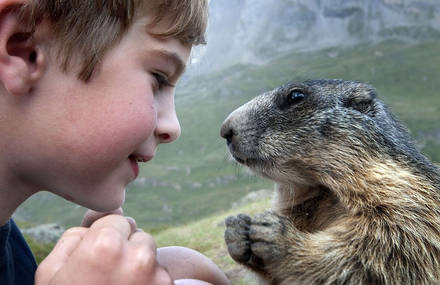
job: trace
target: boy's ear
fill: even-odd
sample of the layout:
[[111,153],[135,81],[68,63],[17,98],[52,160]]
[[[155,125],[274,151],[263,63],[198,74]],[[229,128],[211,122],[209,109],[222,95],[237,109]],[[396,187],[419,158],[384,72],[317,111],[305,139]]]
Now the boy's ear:
[[[40,48],[37,47],[32,38],[32,33],[23,30],[23,25],[20,25],[16,13],[9,7],[3,7],[4,2],[0,4],[0,81],[9,93],[15,95],[23,95],[29,93],[32,89],[34,85],[41,76],[44,68],[44,57]],[[16,5],[22,1],[6,1]]]

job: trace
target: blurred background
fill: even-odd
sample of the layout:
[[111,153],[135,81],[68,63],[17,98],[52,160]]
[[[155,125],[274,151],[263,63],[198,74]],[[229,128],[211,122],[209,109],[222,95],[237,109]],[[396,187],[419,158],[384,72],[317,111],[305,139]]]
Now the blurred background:
[[[440,163],[440,0],[210,0],[210,19],[207,34],[208,44],[194,50],[188,71],[179,84],[176,93],[176,106],[182,129],[182,137],[173,144],[161,145],[154,160],[143,166],[139,178],[128,187],[124,213],[135,218],[139,226],[152,233],[160,245],[179,244],[197,249],[214,259],[228,274],[236,285],[256,283],[228,258],[222,241],[224,216],[241,212],[253,213],[269,207],[273,184],[255,176],[234,162],[229,156],[224,142],[219,135],[220,124],[230,112],[256,95],[290,81],[324,78],[337,78],[364,81],[376,86],[380,97],[407,126],[422,151],[435,162]],[[27,237],[36,249],[41,250],[41,257],[50,248],[55,236],[64,228],[79,224],[85,209],[71,204],[58,197],[42,192],[30,198],[17,212],[14,217],[27,231]],[[46,227],[38,235],[34,227],[54,222]]]

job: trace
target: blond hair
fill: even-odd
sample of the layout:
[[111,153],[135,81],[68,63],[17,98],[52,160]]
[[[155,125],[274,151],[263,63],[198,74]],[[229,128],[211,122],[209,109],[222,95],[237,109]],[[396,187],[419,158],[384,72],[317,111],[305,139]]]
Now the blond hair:
[[166,30],[153,35],[162,38],[175,37],[186,45],[192,45],[205,44],[205,32],[207,24],[207,13],[208,7],[207,0],[32,0],[19,8],[19,15],[24,24],[33,32],[42,20],[48,20],[58,51],[58,55],[64,70],[68,70],[73,55],[79,55],[81,62],[78,77],[86,82],[91,76],[96,65],[103,57],[106,51],[117,43],[135,20],[139,17],[147,14],[154,17],[149,25],[153,26],[164,20],[169,24]]

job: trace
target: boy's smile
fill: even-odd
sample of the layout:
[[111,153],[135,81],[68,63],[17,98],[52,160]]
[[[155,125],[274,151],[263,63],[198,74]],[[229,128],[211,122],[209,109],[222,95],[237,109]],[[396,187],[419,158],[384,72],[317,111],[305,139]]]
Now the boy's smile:
[[[34,89],[33,95],[26,98],[17,98],[17,113],[10,117],[21,119],[10,122],[12,127],[16,124],[20,124],[20,132],[14,137],[18,140],[32,140],[25,149],[12,148],[10,158],[19,168],[10,168],[21,178],[26,177],[27,182],[65,197],[70,196],[74,202],[99,211],[106,211],[118,208],[124,201],[126,185],[135,179],[139,172],[138,162],[147,162],[153,158],[158,144],[174,141],[180,134],[180,128],[174,107],[174,87],[183,72],[190,53],[190,47],[173,38],[162,40],[154,37],[147,33],[147,18],[141,18],[134,23],[120,42],[106,53],[102,62],[96,68],[89,82],[86,83],[78,79],[73,71],[66,73],[61,70],[54,56],[47,52],[45,73]],[[21,145],[11,141],[10,145]],[[15,163],[19,161],[27,163]]]
[[138,176],[139,172],[139,168],[138,163],[141,162],[145,163],[153,159],[153,156],[148,156],[130,155],[129,158],[131,162],[134,174],[135,174],[135,178]]
[[138,177],[139,171],[138,161],[134,159],[130,156],[129,159],[130,159],[133,170],[135,177],[136,179],[137,175]]

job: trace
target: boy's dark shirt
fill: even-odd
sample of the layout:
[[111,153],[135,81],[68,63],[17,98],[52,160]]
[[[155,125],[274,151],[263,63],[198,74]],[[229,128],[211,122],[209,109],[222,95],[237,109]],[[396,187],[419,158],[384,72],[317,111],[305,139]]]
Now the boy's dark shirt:
[[20,231],[12,219],[5,225],[0,227],[0,285],[34,285],[34,276],[37,266],[36,262],[29,247],[23,237]]

